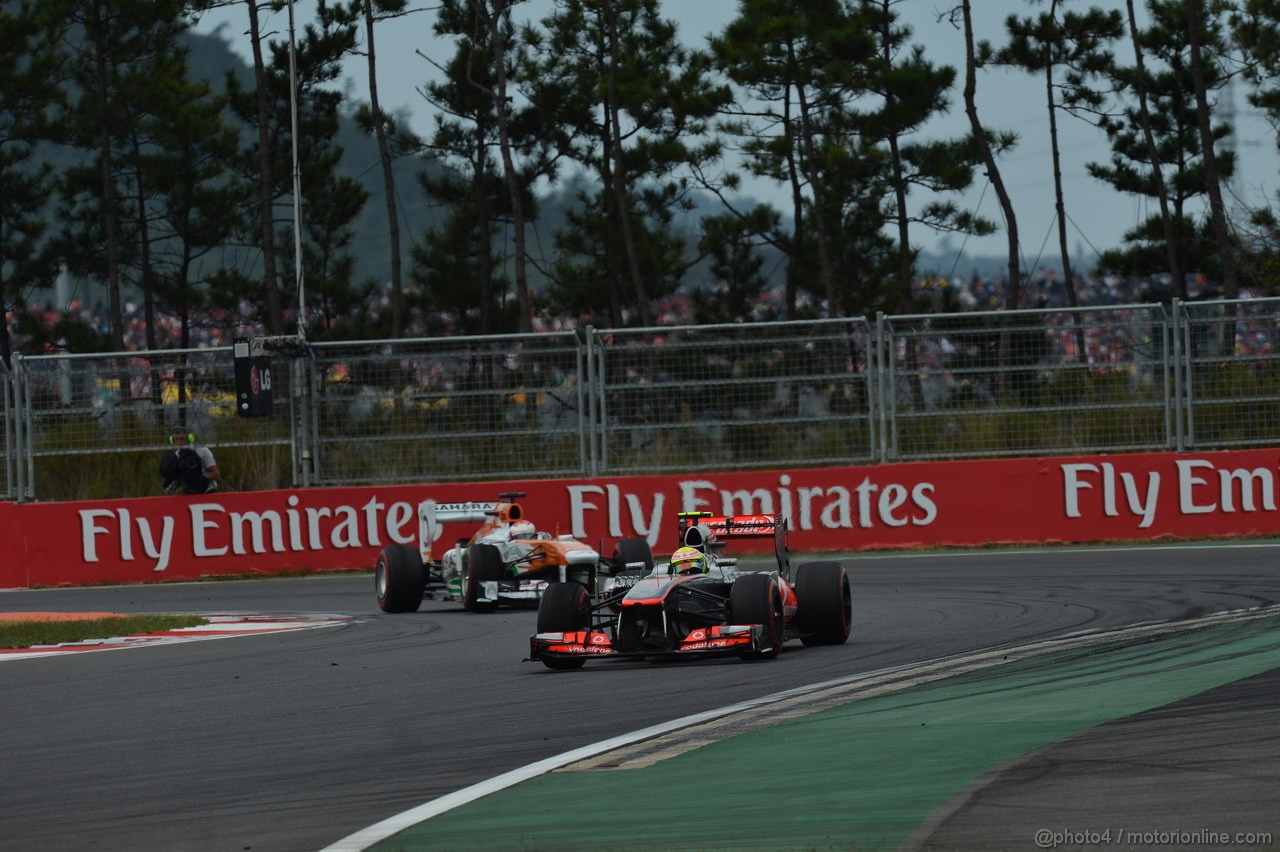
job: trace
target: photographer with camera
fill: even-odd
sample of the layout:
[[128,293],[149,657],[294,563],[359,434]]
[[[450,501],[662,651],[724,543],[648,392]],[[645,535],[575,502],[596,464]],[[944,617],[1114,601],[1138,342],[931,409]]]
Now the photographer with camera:
[[173,449],[165,453],[160,462],[160,472],[165,493],[181,492],[188,494],[203,494],[217,491],[218,468],[213,453],[209,448],[197,444],[195,433],[184,429],[176,429],[169,438]]

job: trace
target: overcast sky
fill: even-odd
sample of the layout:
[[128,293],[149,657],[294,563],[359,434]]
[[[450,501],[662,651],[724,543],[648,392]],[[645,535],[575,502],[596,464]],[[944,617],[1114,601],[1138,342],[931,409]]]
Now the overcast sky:
[[[980,117],[989,128],[1017,132],[1020,143],[998,163],[1012,197],[1019,228],[1024,266],[1035,267],[1038,256],[1058,254],[1052,183],[1052,171],[1042,77],[994,69],[980,73],[977,93]],[[1059,118],[1069,239],[1072,254],[1118,246],[1123,232],[1157,210],[1153,204],[1116,192],[1088,175],[1085,163],[1109,161],[1109,148],[1102,133],[1075,118]],[[426,134],[431,127],[431,107],[415,89],[437,73],[417,50],[443,63],[452,49],[432,35],[434,12],[424,11],[378,29],[379,89],[384,109],[406,112],[414,129]],[[928,126],[924,135],[931,138],[955,136],[968,131],[959,86],[963,79],[963,34],[942,16],[954,4],[951,0],[905,0],[895,7],[902,23],[912,28],[914,42],[924,45],[933,61],[954,66],[959,75],[950,113]],[[1273,130],[1247,105],[1243,84],[1236,89],[1237,151],[1242,165],[1234,187],[1246,203],[1255,205],[1276,194],[1280,168]],[[662,0],[663,14],[677,21],[686,41],[702,47],[707,34],[720,31],[737,13],[738,0]],[[1047,6],[1025,0],[982,0],[973,3],[977,36],[1000,44],[1004,39],[1004,20],[1009,14],[1030,15]],[[920,226],[913,230],[912,243],[956,257],[962,245],[967,255],[1003,255],[1008,241],[1003,231],[983,239],[936,235]],[[218,29],[247,58],[244,6],[238,5],[205,18],[201,30]],[[998,203],[984,176],[960,202],[998,222],[1002,221]],[[367,69],[363,60],[348,63],[347,91],[352,98],[367,99]],[[531,0],[517,7],[515,18],[521,22],[541,19],[552,6],[552,0]],[[1124,12],[1124,0],[1080,0],[1077,10],[1092,4]],[[275,14],[264,27],[287,34],[287,13]],[[315,6],[309,0],[298,0],[295,8],[299,26]],[[758,187],[754,193],[771,201],[783,197],[768,187]],[[1127,41],[1116,48],[1122,62],[1133,61]]]

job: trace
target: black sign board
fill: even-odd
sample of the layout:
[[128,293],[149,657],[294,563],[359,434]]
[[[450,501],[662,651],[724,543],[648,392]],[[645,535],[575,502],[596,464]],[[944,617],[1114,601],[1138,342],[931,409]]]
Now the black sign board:
[[236,338],[233,348],[236,396],[236,414],[244,417],[267,416],[272,415],[272,382],[270,360],[265,354],[252,354],[252,348],[249,340],[245,338]]

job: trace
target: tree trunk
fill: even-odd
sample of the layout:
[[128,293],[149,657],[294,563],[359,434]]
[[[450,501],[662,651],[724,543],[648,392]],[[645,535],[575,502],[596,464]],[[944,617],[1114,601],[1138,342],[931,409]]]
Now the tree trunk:
[[1190,66],[1195,93],[1206,185],[1209,197],[1212,221],[1222,269],[1224,296],[1228,299],[1236,299],[1238,295],[1238,282],[1236,277],[1232,241],[1226,217],[1221,188],[1221,178],[1217,163],[1207,96],[1207,87],[1204,72],[1202,43],[1198,5],[1199,0],[1183,0],[1188,27],[1190,45]]
[[[1062,182],[1061,159],[1056,118],[1057,110],[1054,86],[1052,45],[1046,45],[1045,52],[1046,91],[1055,195],[1055,207],[1064,284],[1070,307],[1075,308],[1079,306],[1072,268],[1070,264],[1067,237],[1064,192]],[[1085,333],[1078,314],[1072,314],[1078,353],[1083,357],[1086,349]],[[1055,22],[1058,0],[1051,0],[1050,15]]]
[[272,151],[269,124],[269,109],[266,74],[261,42],[262,38],[258,13],[257,0],[246,0],[250,23],[249,37],[252,51],[258,109],[258,156],[259,174],[258,191],[261,247],[263,254],[263,272],[266,295],[266,327],[273,336],[282,334],[283,325],[282,306],[277,273],[274,241]]
[[999,200],[1006,222],[1008,241],[1008,281],[1005,297],[1005,306],[1007,310],[1017,309],[1020,287],[1019,240],[1015,214],[984,129],[978,116],[976,106],[976,66],[970,0],[963,0],[962,5],[965,45],[966,69],[964,92],[965,108],[975,140],[988,175]]
[[[804,208],[799,165],[796,161],[793,141],[789,137],[785,147],[788,164],[787,173],[790,179],[793,222],[793,236],[786,275],[786,290],[785,297],[786,307],[785,318],[789,321],[797,319],[797,310],[799,279],[807,234],[807,227],[804,220]],[[784,100],[784,133],[790,136],[792,123],[790,94]]]
[[508,105],[506,63],[506,47],[505,36],[500,25],[502,17],[509,5],[507,0],[495,0],[490,14],[486,9],[496,76],[495,110],[504,175],[513,217],[515,264],[514,272],[519,312],[519,331],[527,333],[532,331],[532,305],[527,273],[527,249],[522,191],[512,152]]
[[[111,107],[108,83],[108,68],[104,42],[107,36],[102,15],[102,2],[94,2],[92,9],[94,33],[94,44],[98,106],[98,136],[102,190],[102,220],[106,246],[109,334],[113,350],[118,352],[124,349],[119,273],[119,242],[112,142],[108,119]],[[127,386],[121,385],[122,400],[127,393]]]
[[1146,146],[1159,202],[1167,258],[1176,296],[1184,301],[1187,297],[1185,277],[1180,265],[1178,248],[1173,219],[1170,214],[1168,194],[1164,181],[1158,153],[1151,125],[1149,108],[1146,93],[1146,75],[1142,49],[1134,11],[1133,0],[1126,0],[1129,27],[1135,53],[1137,88],[1139,111]]
[[[797,85],[797,100],[799,109],[802,137],[800,141],[804,149],[807,166],[806,175],[812,192],[815,232],[819,256],[819,276],[827,301],[827,317],[835,317],[842,315],[838,300],[830,255],[829,232],[826,224],[825,205],[823,201],[822,182],[819,178],[816,161],[817,155],[814,143],[815,132],[803,85]],[[789,45],[789,57],[792,68],[798,68],[793,45]]]
[[639,261],[637,244],[627,196],[626,175],[618,98],[618,67],[621,61],[616,11],[612,3],[606,0],[606,17],[610,47],[610,62],[607,74],[607,93],[606,118],[612,129],[613,189],[628,268],[635,294],[636,304],[641,326],[649,327],[653,325],[647,291]]
[[364,0],[370,103],[375,136],[378,148],[383,176],[385,203],[389,229],[391,276],[392,338],[399,338],[404,334],[404,306],[402,282],[402,267],[399,223],[396,208],[396,194],[392,159],[386,137],[385,125],[378,94],[373,0]]

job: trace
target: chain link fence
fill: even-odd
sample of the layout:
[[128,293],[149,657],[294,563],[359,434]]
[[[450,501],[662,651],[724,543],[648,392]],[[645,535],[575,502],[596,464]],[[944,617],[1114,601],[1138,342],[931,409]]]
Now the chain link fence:
[[1184,394],[1183,443],[1192,446],[1223,448],[1275,444],[1280,433],[1280,322],[1280,299],[1261,299],[1244,302],[1221,301],[1183,304],[1178,325],[1178,344],[1186,362]]
[[589,338],[592,398],[597,410],[590,442],[593,473],[634,474],[684,469],[725,470],[783,465],[844,464],[871,460],[873,447],[869,389],[871,337],[867,323],[860,318],[829,321],[591,331]]
[[238,417],[232,348],[15,358],[11,373],[0,366],[4,402],[6,486],[10,499],[105,498],[159,493],[158,459],[174,426],[193,431],[216,451],[224,490],[408,482],[519,479],[856,464],[903,460],[1219,448],[1280,443],[1280,300],[1225,302],[910,316],[747,324],[316,344],[274,353],[273,406],[269,417]]
[[1172,447],[1172,377],[1166,316],[1159,304],[1093,308],[885,317],[879,322],[884,368],[881,374],[884,459],[895,460],[1108,452]]
[[0,449],[3,453],[4,468],[5,500],[14,500],[20,492],[17,485],[16,472],[17,424],[15,415],[16,411],[13,398],[14,386],[10,370],[4,361],[0,360],[0,416],[3,422],[4,446]]
[[584,473],[583,349],[572,332],[531,336],[471,337],[315,344],[312,348],[315,466],[317,483],[340,484],[496,479],[515,475],[559,477]]
[[[216,448],[224,476],[248,487],[267,487],[293,478],[287,463],[295,436],[290,426],[289,381],[283,382],[286,400],[275,417],[250,419],[235,417],[234,370],[230,347],[83,355],[67,354],[15,358],[16,444],[21,448],[15,486],[18,494],[28,497],[72,492],[92,499],[159,492],[158,458],[168,447],[168,436],[179,427],[195,433],[199,442]],[[235,453],[241,461],[229,470],[222,463],[224,456]]]

